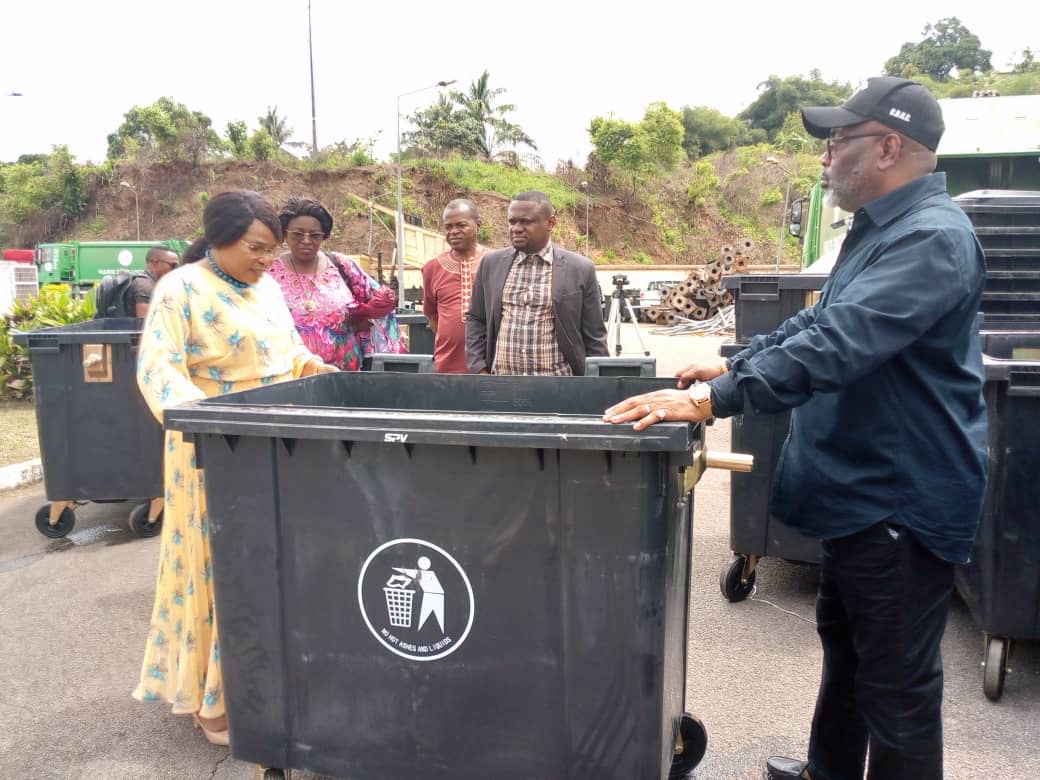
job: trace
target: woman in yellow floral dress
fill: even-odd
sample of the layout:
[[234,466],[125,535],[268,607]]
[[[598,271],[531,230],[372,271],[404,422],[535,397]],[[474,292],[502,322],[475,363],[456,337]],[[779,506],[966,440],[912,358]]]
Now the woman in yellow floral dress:
[[[138,383],[148,405],[161,422],[164,409],[194,400],[336,369],[309,352],[300,339],[277,283],[266,273],[279,248],[283,232],[275,208],[258,193],[232,190],[212,197],[204,212],[205,258],[167,274],[156,286],[139,345]],[[213,594],[213,578],[202,472],[195,468],[194,448],[176,431],[165,432],[165,504],[157,588],[140,681],[133,695],[139,700],[169,702],[175,714],[193,714],[211,742],[228,744]]]

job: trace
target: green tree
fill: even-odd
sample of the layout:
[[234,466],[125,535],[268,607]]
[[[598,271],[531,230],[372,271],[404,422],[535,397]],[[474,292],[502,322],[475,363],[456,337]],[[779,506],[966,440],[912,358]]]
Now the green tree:
[[248,141],[247,146],[250,160],[263,161],[275,158],[279,152],[279,147],[266,128],[262,127],[252,133]]
[[689,159],[694,160],[715,152],[730,149],[736,146],[744,133],[744,126],[740,121],[726,116],[714,108],[704,106],[690,107],[683,107],[682,120],[684,131],[683,147]]
[[247,159],[249,154],[248,145],[249,136],[247,126],[245,122],[240,120],[228,122],[226,128],[226,135],[228,146],[234,158],[241,160]]
[[437,102],[428,107],[417,111],[408,118],[415,130],[402,134],[402,142],[407,154],[426,156],[444,156],[455,153],[470,157],[485,157],[485,148],[480,142],[483,137],[484,127],[472,114],[458,105],[452,96],[441,94]]
[[822,142],[814,137],[805,129],[800,112],[793,112],[787,116],[783,125],[774,136],[773,144],[777,150],[788,154],[801,153],[813,153],[822,147]]
[[926,25],[922,33],[923,39],[916,43],[908,42],[903,44],[898,54],[885,62],[885,71],[887,75],[911,78],[924,73],[939,82],[946,81],[954,70],[961,72],[992,71],[991,51],[982,49],[979,38],[962,24],[957,17],[949,17],[932,24]]
[[293,133],[292,129],[287,126],[287,117],[281,117],[278,115],[277,106],[267,108],[266,114],[258,118],[260,127],[266,130],[272,141],[280,148],[289,142]]
[[846,83],[824,81],[819,71],[813,69],[808,79],[801,76],[791,76],[784,78],[771,74],[766,81],[759,84],[759,97],[737,117],[746,121],[750,129],[760,129],[766,131],[768,139],[772,140],[783,125],[788,115],[804,106],[840,105],[852,94],[852,87]]
[[681,113],[669,108],[663,101],[655,101],[648,106],[638,127],[638,131],[644,138],[644,144],[648,154],[650,163],[666,170],[672,170],[686,155],[683,147],[684,129]]
[[485,159],[490,160],[504,147],[522,145],[537,151],[537,146],[531,137],[518,125],[509,121],[506,116],[516,110],[516,106],[512,104],[496,104],[495,101],[507,91],[503,88],[490,86],[489,72],[486,70],[471,84],[466,92],[452,92],[452,99],[464,110],[480,129],[480,133],[473,139]]
[[192,110],[168,97],[161,97],[152,105],[143,107],[135,106],[125,113],[123,124],[113,133],[108,136],[108,159],[143,156],[165,161],[185,160],[197,165],[207,157],[220,152],[222,147],[220,138],[212,128],[211,119],[203,113]]
[[681,114],[671,109],[663,102],[653,102],[647,108],[640,123],[632,123],[611,117],[607,118],[597,117],[591,121],[589,131],[596,158],[602,162],[627,171],[650,173],[661,169],[669,170],[685,157],[683,146],[684,129]]
[[32,155],[30,161],[10,164],[0,166],[0,220],[16,224],[27,221],[36,214],[47,209],[56,208],[69,217],[76,217],[84,212],[87,202],[83,171],[75,162],[66,145],[54,146],[50,155]]
[[637,124],[614,118],[595,117],[590,124],[589,133],[595,156],[603,163],[627,170],[637,170],[645,167],[648,156],[643,139],[638,132]]
[[1010,63],[1014,73],[1025,73],[1033,71],[1040,70],[1040,63],[1036,62],[1034,53],[1030,47],[1025,47],[1020,54],[1020,60],[1016,63]]

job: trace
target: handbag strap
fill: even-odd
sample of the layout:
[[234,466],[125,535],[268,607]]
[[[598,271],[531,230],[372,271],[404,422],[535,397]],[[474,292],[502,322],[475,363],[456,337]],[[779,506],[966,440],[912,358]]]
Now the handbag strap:
[[333,253],[327,252],[326,254],[335,267],[353,296],[362,303],[367,303],[370,296],[366,295],[365,297],[360,296],[351,283],[349,278],[343,265]]

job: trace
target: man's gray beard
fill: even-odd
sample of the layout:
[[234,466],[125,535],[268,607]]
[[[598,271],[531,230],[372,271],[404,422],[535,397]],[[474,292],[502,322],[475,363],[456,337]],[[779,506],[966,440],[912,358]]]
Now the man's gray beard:
[[824,190],[824,206],[827,208],[841,208],[841,205],[837,202],[838,194],[832,187],[829,187]]

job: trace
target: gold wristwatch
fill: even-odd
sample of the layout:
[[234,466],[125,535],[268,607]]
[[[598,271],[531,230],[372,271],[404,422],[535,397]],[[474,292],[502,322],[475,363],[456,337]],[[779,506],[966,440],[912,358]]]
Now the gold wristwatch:
[[711,402],[711,389],[708,383],[701,382],[693,384],[688,390],[688,392],[691,403],[696,407],[698,411],[704,414],[705,418],[712,417],[713,413]]

